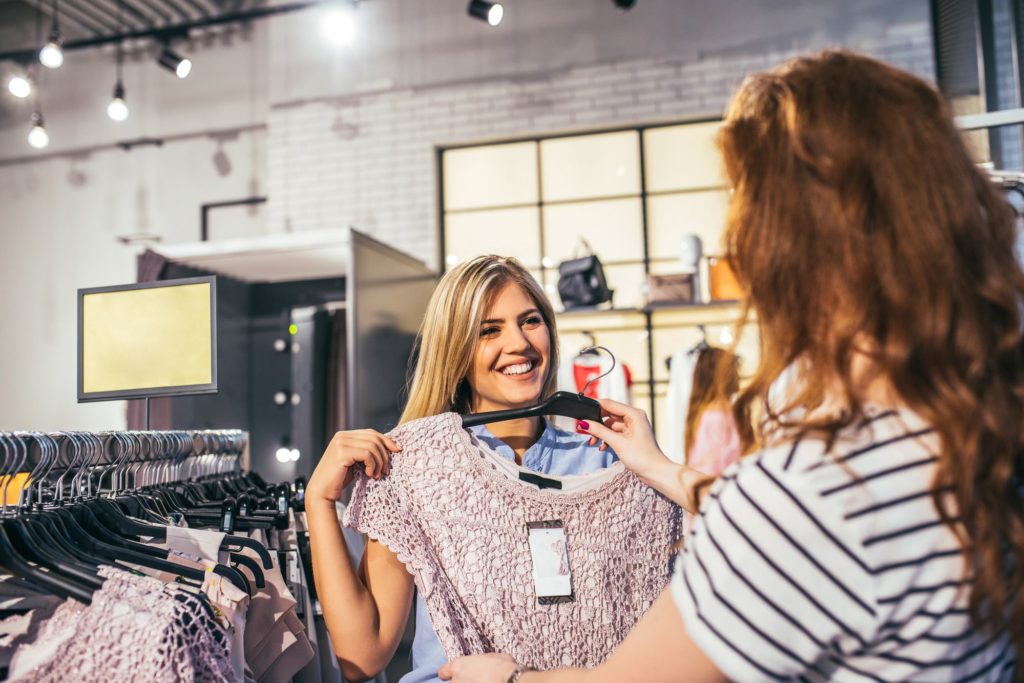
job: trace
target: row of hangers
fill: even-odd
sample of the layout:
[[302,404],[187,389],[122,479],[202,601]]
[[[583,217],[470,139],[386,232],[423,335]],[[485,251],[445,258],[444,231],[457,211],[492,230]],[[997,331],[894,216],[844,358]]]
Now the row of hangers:
[[[0,432],[0,468],[3,502],[0,512],[0,569],[42,592],[87,603],[103,582],[97,571],[100,566],[135,565],[174,574],[208,607],[200,591],[205,571],[167,561],[167,551],[142,543],[143,539],[166,542],[168,526],[185,519],[192,528],[215,527],[226,533],[221,548],[228,552],[229,562],[211,569],[251,595],[266,585],[264,571],[274,566],[268,549],[255,539],[232,533],[237,530],[286,528],[289,507],[294,501],[290,485],[271,486],[256,474],[241,472],[241,457],[247,443],[247,434],[233,430],[188,432]],[[17,484],[17,503],[8,503],[15,476],[28,468],[27,484]],[[253,550],[259,561],[240,553],[244,547]],[[239,567],[248,569],[256,585],[252,585]]]

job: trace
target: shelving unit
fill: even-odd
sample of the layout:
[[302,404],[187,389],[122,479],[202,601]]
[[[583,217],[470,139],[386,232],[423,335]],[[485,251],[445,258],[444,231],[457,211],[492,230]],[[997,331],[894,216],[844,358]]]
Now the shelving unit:
[[[682,235],[690,233],[700,235],[706,257],[720,255],[719,244],[728,198],[713,137],[719,128],[718,119],[702,118],[678,123],[600,130],[461,145],[438,149],[440,260],[444,269],[479,254],[494,253],[516,257],[529,268],[558,308],[557,264],[580,254],[580,239],[584,237],[601,260],[610,286],[615,292],[611,308],[557,312],[562,351],[569,354],[589,344],[589,333],[631,368],[635,404],[646,407],[658,432],[666,426],[663,401],[669,378],[664,359],[680,348],[692,348],[702,337],[697,325],[705,325],[710,343],[724,345],[741,310],[735,301],[721,301],[673,306],[646,306],[641,289],[647,275],[679,272],[680,264],[676,255]],[[756,361],[757,339],[746,333],[740,352],[747,368]],[[707,283],[706,258],[699,281]]]

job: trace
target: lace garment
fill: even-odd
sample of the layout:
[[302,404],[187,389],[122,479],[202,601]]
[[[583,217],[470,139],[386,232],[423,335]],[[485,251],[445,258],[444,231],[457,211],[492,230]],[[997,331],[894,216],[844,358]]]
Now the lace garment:
[[36,641],[18,648],[11,665],[10,680],[39,682],[144,681],[153,683],[192,682],[226,682],[236,680],[228,654],[228,639],[194,596],[181,592],[169,593],[161,581],[102,566],[98,573],[107,580],[88,606],[70,600],[61,605],[42,627]]
[[[389,434],[404,449],[393,456],[391,474],[378,482],[359,475],[344,521],[385,545],[407,566],[423,596],[434,627],[448,657],[494,651],[507,653],[523,664],[541,669],[598,665],[618,644],[668,584],[673,546],[681,534],[683,512],[618,464],[592,475],[562,477],[564,490],[540,489],[512,478],[505,462],[462,429],[459,415],[447,413],[406,423]],[[534,586],[527,522],[560,519],[566,531],[574,601],[539,606]]]

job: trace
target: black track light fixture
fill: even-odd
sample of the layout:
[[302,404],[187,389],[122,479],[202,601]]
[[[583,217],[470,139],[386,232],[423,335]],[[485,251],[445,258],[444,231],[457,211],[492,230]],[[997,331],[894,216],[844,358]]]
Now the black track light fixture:
[[492,27],[499,25],[503,19],[504,9],[501,3],[484,0],[471,0],[468,6],[467,11],[470,16],[485,21]]
[[615,7],[623,11],[631,10],[634,7],[636,0],[612,0]]
[[191,60],[176,53],[169,46],[165,45],[158,58],[158,63],[163,67],[174,73],[180,79],[186,78],[190,73],[192,68],[192,64]]

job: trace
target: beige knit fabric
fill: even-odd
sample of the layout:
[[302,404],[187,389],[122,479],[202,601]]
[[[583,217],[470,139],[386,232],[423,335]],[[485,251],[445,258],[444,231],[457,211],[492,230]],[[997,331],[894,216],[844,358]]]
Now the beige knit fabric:
[[[434,628],[448,657],[485,652],[507,652],[522,664],[540,668],[598,665],[622,639],[668,584],[673,548],[683,529],[683,512],[618,464],[610,471],[564,478],[576,482],[571,490],[540,489],[510,477],[500,457],[462,429],[459,415],[448,413],[409,422],[389,434],[404,449],[392,457],[392,473],[380,481],[358,478],[344,521],[385,545],[407,566],[423,596]],[[539,606],[535,595],[527,522],[560,519],[566,531],[574,597],[573,602]]]

